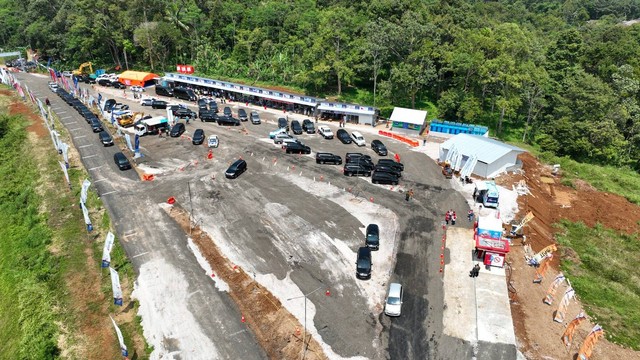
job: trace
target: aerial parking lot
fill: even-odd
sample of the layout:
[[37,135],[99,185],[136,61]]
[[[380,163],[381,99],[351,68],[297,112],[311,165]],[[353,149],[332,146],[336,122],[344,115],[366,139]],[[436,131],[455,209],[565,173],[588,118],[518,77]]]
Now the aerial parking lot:
[[[349,124],[343,129],[366,145],[341,142],[336,136],[326,137],[327,128],[336,135],[338,123],[320,122],[309,132],[306,117],[235,103],[217,104],[220,116],[228,105],[235,120],[241,108],[248,114],[258,113],[261,122],[241,121],[239,126],[227,126],[198,119],[178,120],[185,128],[176,138],[164,133],[140,137],[141,158],[133,159],[131,151],[124,151],[136,169],[103,174],[97,188],[110,186],[103,201],[110,210],[123,245],[139,275],[134,295],[141,301],[140,313],[146,337],[158,353],[214,351],[222,358],[264,358],[257,341],[238,319],[262,314],[242,314],[225,293],[225,283],[212,275],[185,231],[163,211],[168,198],[175,197],[177,205],[191,213],[191,223],[203,230],[231,264],[239,267],[273,295],[299,323],[291,329],[293,342],[300,327],[313,336],[329,358],[393,359],[417,358],[450,358],[471,346],[448,347],[457,341],[441,336],[442,280],[438,270],[440,245],[432,240],[442,237],[441,214],[451,207],[463,209],[466,201],[450,188],[437,167],[424,153],[377,135],[377,128]],[[361,279],[356,276],[357,251],[365,245],[365,230],[370,223],[379,225],[379,249],[371,251],[370,277]],[[102,90],[103,101],[112,97],[135,112],[156,117],[166,115],[168,111],[140,105],[140,99],[123,98],[118,90]],[[404,292],[401,315],[393,318],[383,314],[389,283],[401,283]],[[278,118],[302,124],[303,132],[293,125],[288,133],[295,137],[276,144],[269,134],[279,128]],[[386,184],[372,184],[372,173],[390,171],[402,176]],[[404,164],[403,170],[376,168],[377,160],[397,158]],[[234,178],[224,177],[231,164],[240,159],[246,161],[246,170]],[[288,141],[295,141],[310,149],[309,153],[287,153]],[[197,129],[200,140],[216,135],[219,146],[210,148],[207,140],[195,146],[192,138]],[[91,139],[89,126],[76,142],[80,152],[92,147],[83,144]],[[122,175],[129,179],[136,175],[154,174],[154,181],[122,182]],[[316,160],[317,153],[340,156],[338,164]],[[99,149],[108,152],[107,157],[120,150],[115,146]],[[194,112],[199,112],[195,102],[181,102]],[[66,112],[65,105],[53,104],[55,111]],[[415,195],[407,201],[405,195],[410,188]],[[118,140],[117,133],[109,126],[104,127]],[[175,99],[157,97],[173,104]],[[352,167],[365,170],[347,173]],[[123,130],[133,135],[132,127]],[[382,142],[387,155],[380,151]]]

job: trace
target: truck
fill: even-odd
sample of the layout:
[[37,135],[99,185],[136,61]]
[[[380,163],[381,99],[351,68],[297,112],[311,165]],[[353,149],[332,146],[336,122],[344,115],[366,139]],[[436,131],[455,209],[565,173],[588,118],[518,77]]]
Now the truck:
[[495,182],[491,181],[479,181],[475,183],[474,196],[475,202],[480,202],[486,207],[494,208],[498,208],[499,200],[499,192]]
[[136,132],[142,135],[148,135],[158,134],[162,130],[166,129],[169,125],[168,119],[163,116],[158,116],[150,118],[141,120],[136,123],[134,128]]

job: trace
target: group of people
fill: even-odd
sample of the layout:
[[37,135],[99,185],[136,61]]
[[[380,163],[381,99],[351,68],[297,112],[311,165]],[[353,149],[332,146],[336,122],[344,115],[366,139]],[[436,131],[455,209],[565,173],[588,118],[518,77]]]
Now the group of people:
[[[448,226],[451,221],[451,225],[455,225],[457,220],[457,217],[456,212],[451,209],[445,213],[445,221]],[[473,210],[469,208],[468,215],[468,220],[471,224],[474,220],[475,215]]]

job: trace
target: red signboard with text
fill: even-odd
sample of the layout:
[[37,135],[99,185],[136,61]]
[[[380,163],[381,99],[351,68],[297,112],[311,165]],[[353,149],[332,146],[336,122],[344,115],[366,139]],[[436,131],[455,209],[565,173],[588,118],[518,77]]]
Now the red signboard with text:
[[185,65],[177,64],[176,67],[177,72],[184,74],[193,74],[194,72],[194,67],[191,65]]

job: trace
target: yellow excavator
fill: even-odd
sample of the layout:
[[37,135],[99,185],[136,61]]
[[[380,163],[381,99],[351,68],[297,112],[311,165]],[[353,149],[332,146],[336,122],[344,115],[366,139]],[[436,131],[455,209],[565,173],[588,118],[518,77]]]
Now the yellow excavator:
[[78,69],[73,71],[73,75],[77,75],[76,76],[86,73],[85,68],[89,67],[89,71],[88,74],[93,74],[92,63],[90,62],[86,62],[82,64],[81,64]]
[[144,113],[140,112],[134,112],[132,113],[124,114],[118,117],[117,121],[120,126],[125,127],[133,126],[136,122],[140,120],[144,117]]

